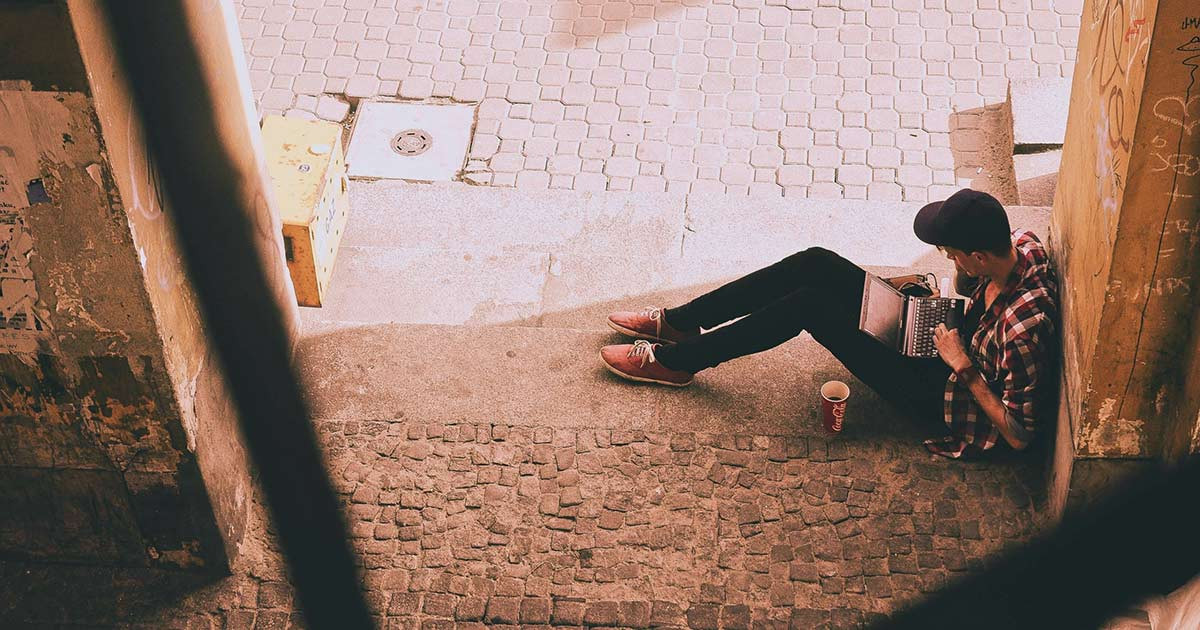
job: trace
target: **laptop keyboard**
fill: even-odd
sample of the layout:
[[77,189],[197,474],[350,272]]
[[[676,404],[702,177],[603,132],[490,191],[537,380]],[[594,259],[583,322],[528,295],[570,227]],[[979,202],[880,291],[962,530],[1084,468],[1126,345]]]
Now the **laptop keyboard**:
[[934,340],[933,329],[945,321],[954,303],[948,299],[935,299],[933,300],[920,300],[917,305],[915,324],[912,330],[915,337],[913,341],[912,352],[913,356],[926,357],[938,357]]

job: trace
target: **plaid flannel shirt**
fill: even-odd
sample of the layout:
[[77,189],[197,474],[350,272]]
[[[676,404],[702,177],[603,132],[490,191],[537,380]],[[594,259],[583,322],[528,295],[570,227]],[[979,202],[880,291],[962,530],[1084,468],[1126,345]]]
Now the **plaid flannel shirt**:
[[[978,321],[970,340],[968,354],[990,388],[1002,402],[1009,419],[1019,424],[1032,438],[1039,416],[1048,409],[1046,396],[1055,390],[1053,367],[1056,357],[1058,309],[1058,285],[1044,246],[1031,232],[1018,230],[1012,233],[1018,259],[1007,284],[985,312],[985,291],[990,281],[983,279],[974,289],[965,321]],[[967,387],[952,373],[947,381],[944,398],[944,419],[952,434],[943,441],[930,441],[931,450],[941,455],[957,458],[970,450],[989,450],[1001,440],[999,431],[983,412]]]

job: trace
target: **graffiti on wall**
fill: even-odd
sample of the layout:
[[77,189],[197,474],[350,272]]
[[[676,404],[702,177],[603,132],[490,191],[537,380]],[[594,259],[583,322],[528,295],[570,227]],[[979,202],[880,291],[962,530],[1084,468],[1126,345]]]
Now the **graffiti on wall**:
[[1146,21],[1144,0],[1109,0],[1092,4],[1091,28],[1096,34],[1095,54],[1086,74],[1095,90],[1088,93],[1099,113],[1094,131],[1096,138],[1096,155],[1095,170],[1098,200],[1110,224],[1115,220],[1120,194],[1124,187],[1124,176],[1135,125],[1140,89],[1130,89],[1129,81],[1137,62],[1145,64],[1150,44],[1149,29],[1144,28]]
[[[1200,120],[1200,94],[1197,89],[1197,75],[1200,68],[1200,37],[1187,32],[1198,20],[1187,16],[1182,22],[1180,44],[1171,46],[1187,76],[1182,91],[1158,96],[1149,112],[1161,123],[1149,149],[1149,171],[1169,177],[1169,184],[1163,186],[1163,193],[1167,198],[1164,204],[1156,254],[1146,284],[1126,294],[1125,298],[1135,303],[1141,302],[1141,311],[1136,330],[1132,352],[1132,364],[1117,413],[1122,418],[1138,371],[1139,357],[1148,353],[1160,356],[1165,347],[1171,343],[1167,336],[1153,335],[1143,343],[1152,298],[1166,294],[1190,295],[1192,291],[1190,277],[1171,277],[1187,269],[1190,252],[1181,252],[1183,261],[1168,260],[1176,255],[1178,241],[1169,237],[1174,225],[1193,220],[1188,200],[1196,196],[1195,178],[1200,172],[1200,158],[1195,153],[1195,136]],[[1188,310],[1188,301],[1159,302],[1155,309],[1168,321],[1173,321]],[[1153,367],[1146,367],[1152,373],[1143,382],[1157,380]],[[1174,216],[1180,208],[1185,208],[1183,217]]]
[[[1200,36],[1194,36],[1175,50],[1184,55],[1181,64],[1189,69],[1189,81],[1182,95],[1161,97],[1151,111],[1157,119],[1179,129],[1178,141],[1174,147],[1159,134],[1154,138],[1152,155],[1157,161],[1152,168],[1155,172],[1170,171],[1176,175],[1191,177],[1200,173],[1200,157],[1183,151],[1182,146],[1185,140],[1193,135],[1200,124],[1200,94],[1197,90],[1198,71],[1200,71]],[[1174,181],[1171,193],[1173,198],[1178,196],[1178,181]],[[1170,154],[1165,152],[1174,149]]]

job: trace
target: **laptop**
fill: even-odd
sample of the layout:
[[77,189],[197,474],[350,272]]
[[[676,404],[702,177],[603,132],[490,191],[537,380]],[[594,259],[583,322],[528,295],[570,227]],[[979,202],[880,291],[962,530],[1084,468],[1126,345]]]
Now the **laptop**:
[[966,300],[957,298],[912,297],[904,295],[884,279],[867,273],[863,293],[859,329],[886,345],[907,356],[923,358],[937,358],[938,354],[934,342],[933,330],[941,323],[946,323],[949,328],[955,327],[963,318]]

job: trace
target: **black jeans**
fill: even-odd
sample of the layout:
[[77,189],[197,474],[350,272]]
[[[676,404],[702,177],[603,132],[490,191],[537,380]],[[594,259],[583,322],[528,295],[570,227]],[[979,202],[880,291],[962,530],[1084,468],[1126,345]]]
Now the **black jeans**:
[[665,319],[674,329],[685,330],[700,327],[709,329],[742,316],[738,321],[672,346],[664,346],[656,350],[656,358],[666,367],[695,373],[725,361],[775,347],[806,330],[860,380],[889,401],[923,417],[941,417],[944,387],[951,370],[939,359],[909,358],[875,340],[858,328],[866,271],[835,253],[821,248],[810,248],[721,287],[682,306],[664,311]]

